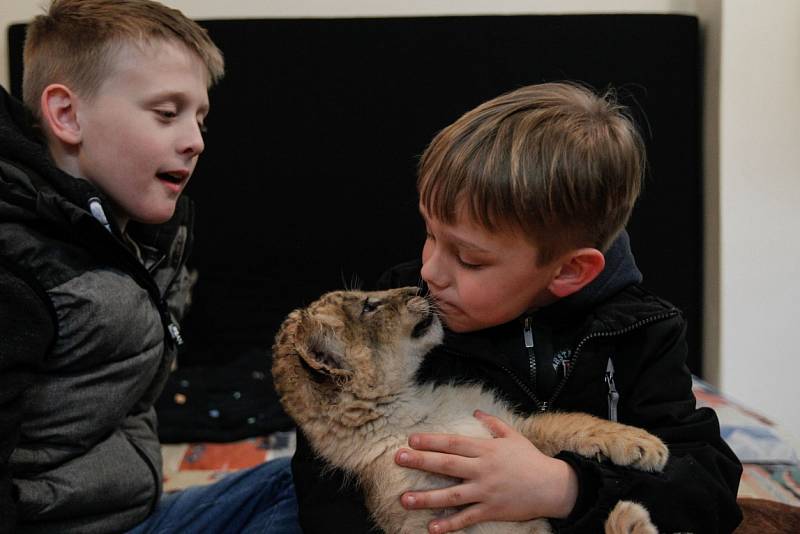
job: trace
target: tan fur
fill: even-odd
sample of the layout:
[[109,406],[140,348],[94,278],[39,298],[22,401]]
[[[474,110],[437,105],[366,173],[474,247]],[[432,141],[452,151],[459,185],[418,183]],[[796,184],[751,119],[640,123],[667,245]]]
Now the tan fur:
[[649,513],[641,504],[629,501],[620,501],[611,512],[605,524],[604,532],[607,534],[658,534],[657,530],[651,522]]
[[[476,385],[418,385],[413,378],[425,354],[442,341],[442,327],[427,300],[418,296],[416,287],[378,292],[342,291],[326,294],[305,309],[292,311],[281,327],[273,348],[273,373],[275,385],[285,410],[303,430],[317,453],[331,464],[357,476],[367,501],[367,506],[378,524],[389,534],[426,532],[426,524],[435,516],[432,510],[407,511],[400,506],[399,497],[404,491],[450,486],[453,479],[395,465],[394,456],[398,449],[407,445],[408,434],[419,432],[443,432],[478,437],[490,437],[490,433],[473,415],[475,408],[496,416],[511,424],[548,456],[566,450],[589,457],[606,458],[617,464],[652,471],[662,470],[669,452],[658,438],[642,430],[578,413],[545,413],[521,418],[489,392]],[[643,534],[656,532],[645,509],[632,503],[620,503],[610,514],[605,532]],[[545,519],[518,523],[484,523],[467,528],[468,533],[544,533],[552,531]],[[638,525],[649,525],[650,530],[640,530]]]

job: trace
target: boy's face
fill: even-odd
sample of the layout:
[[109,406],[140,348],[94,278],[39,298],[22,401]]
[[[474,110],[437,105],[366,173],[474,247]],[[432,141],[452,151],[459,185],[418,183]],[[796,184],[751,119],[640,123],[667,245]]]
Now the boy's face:
[[77,111],[82,136],[77,155],[77,173],[92,182],[110,198],[114,217],[123,229],[130,219],[149,224],[165,222],[173,215],[176,203],[195,167],[199,154],[203,151],[202,124],[209,109],[206,69],[200,58],[177,42],[159,41],[139,48],[130,44],[123,45],[115,58],[113,70],[90,100],[83,100]]
[[554,301],[555,297],[547,289],[557,270],[557,262],[540,267],[536,265],[537,249],[519,233],[498,232],[492,233],[461,215],[455,224],[449,225],[431,217],[420,207],[426,225],[427,237],[423,250],[421,275],[438,305],[448,327],[455,332],[469,332],[501,324],[516,318],[529,309],[540,307]]

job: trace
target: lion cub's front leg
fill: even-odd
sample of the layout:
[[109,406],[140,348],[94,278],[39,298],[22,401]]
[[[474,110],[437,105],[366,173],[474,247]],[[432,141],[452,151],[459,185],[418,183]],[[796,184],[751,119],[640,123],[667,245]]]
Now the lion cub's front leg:
[[633,467],[646,471],[659,471],[663,469],[668,457],[668,449],[660,439],[645,430],[579,413],[562,413],[554,412],[534,415],[520,421],[519,430],[538,448],[545,454],[552,456],[563,450],[572,452],[587,457],[605,457],[616,465]]

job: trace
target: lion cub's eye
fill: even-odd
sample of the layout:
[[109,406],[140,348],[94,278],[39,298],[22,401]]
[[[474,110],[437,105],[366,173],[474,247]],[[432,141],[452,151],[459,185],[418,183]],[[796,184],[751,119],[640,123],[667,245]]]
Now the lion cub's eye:
[[366,298],[363,303],[362,312],[360,313],[364,314],[372,312],[376,310],[380,305],[380,301],[375,300],[371,300],[368,298]]

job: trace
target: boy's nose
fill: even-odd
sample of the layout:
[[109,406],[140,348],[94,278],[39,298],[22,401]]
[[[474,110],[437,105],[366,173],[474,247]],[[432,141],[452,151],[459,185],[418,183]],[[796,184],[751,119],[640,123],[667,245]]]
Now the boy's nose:
[[441,289],[447,286],[446,274],[434,255],[431,255],[426,258],[423,258],[423,264],[420,273],[420,275],[429,287],[433,289]]
[[179,150],[182,154],[199,155],[204,149],[204,139],[199,125],[194,124],[188,128],[188,129],[180,143]]

